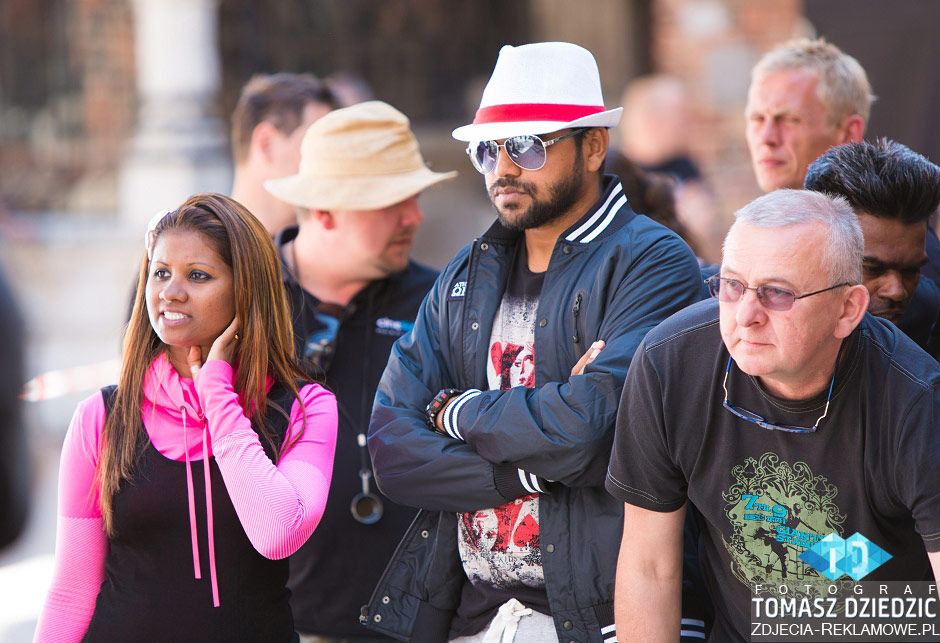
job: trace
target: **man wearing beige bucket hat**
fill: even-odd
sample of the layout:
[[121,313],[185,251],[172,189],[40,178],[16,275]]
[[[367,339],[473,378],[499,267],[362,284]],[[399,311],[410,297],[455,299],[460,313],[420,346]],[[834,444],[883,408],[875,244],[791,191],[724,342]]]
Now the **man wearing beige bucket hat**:
[[371,101],[333,111],[315,122],[303,136],[298,173],[265,183],[269,193],[297,208],[299,225],[284,229],[277,237],[293,319],[297,352],[307,370],[323,377],[336,395],[340,416],[332,487],[320,528],[292,558],[290,582],[295,626],[304,641],[368,641],[389,640],[359,626],[360,607],[367,602],[380,574],[414,515],[414,510],[390,502],[376,489],[365,437],[375,389],[393,343],[411,329],[421,301],[436,277],[435,271],[409,260],[414,235],[423,218],[417,199],[422,191],[457,174],[432,172],[424,162],[406,116],[385,102]]
[[379,486],[390,498],[422,509],[384,575],[362,620],[372,629],[410,641],[577,641],[597,643],[615,640],[612,594],[623,516],[623,506],[603,489],[619,398],[632,355],[648,329],[701,297],[698,266],[689,248],[674,233],[629,209],[618,177],[603,174],[609,128],[617,124],[621,109],[605,109],[595,57],[577,45],[556,42],[503,47],[472,124],[454,130],[484,181],[498,218],[486,233],[462,250],[441,274],[420,311],[413,331],[396,343],[376,395],[368,441]]

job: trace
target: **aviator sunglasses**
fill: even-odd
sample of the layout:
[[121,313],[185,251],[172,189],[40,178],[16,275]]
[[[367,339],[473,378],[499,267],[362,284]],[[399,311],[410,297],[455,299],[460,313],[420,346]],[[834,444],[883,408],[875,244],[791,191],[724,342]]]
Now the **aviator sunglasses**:
[[501,144],[493,140],[472,142],[467,146],[466,151],[475,167],[481,174],[486,174],[492,171],[497,164],[499,149],[504,148],[507,155],[517,166],[523,169],[532,171],[541,169],[546,163],[547,148],[552,145],[562,140],[575,135],[590,128],[575,128],[571,132],[547,141],[543,140],[536,135],[521,135],[508,138]]

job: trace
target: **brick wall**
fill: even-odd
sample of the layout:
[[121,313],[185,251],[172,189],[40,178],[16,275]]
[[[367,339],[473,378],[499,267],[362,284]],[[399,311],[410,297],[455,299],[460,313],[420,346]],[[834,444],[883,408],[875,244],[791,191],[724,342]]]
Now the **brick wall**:
[[116,207],[115,173],[134,129],[137,105],[135,83],[134,40],[131,6],[128,0],[73,0],[70,4],[71,9],[69,58],[74,72],[81,81],[82,90],[76,98],[75,108],[79,113],[81,132],[78,147],[82,169],[81,175],[68,192],[66,199],[69,209],[111,213]]

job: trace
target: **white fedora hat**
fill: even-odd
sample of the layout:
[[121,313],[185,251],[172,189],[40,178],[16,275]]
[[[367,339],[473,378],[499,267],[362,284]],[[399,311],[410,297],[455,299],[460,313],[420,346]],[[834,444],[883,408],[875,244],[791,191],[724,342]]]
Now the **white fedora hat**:
[[329,112],[311,125],[302,139],[300,168],[297,174],[264,182],[266,190],[279,199],[297,206],[320,210],[377,210],[399,203],[421,192],[432,185],[456,176],[456,172],[439,173],[431,171],[425,164],[407,117],[392,106],[380,101],[369,101]]
[[570,127],[614,127],[619,122],[622,108],[605,110],[597,64],[592,53],[577,45],[561,41],[502,47],[492,75],[484,90],[479,108],[472,123],[455,129],[452,134],[455,139],[465,141],[501,139],[524,134],[543,134]]

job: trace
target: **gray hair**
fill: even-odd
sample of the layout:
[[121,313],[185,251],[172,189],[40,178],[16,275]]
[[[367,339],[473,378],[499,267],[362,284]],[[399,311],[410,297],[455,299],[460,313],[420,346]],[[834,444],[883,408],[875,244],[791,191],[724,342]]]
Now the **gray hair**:
[[824,224],[830,229],[829,239],[822,262],[834,284],[848,282],[854,285],[861,282],[861,267],[864,248],[863,234],[856,215],[847,200],[843,197],[805,190],[779,189],[763,195],[735,212],[735,221],[728,233],[728,237],[740,223],[745,223],[756,227],[773,228],[815,222]]
[[870,114],[871,105],[875,98],[865,70],[858,61],[824,39],[811,40],[803,38],[787,42],[766,53],[752,70],[752,83],[770,73],[787,70],[800,69],[813,71],[818,75],[817,96],[825,108],[827,121],[830,126],[837,126],[847,117],[857,113],[867,124]]

